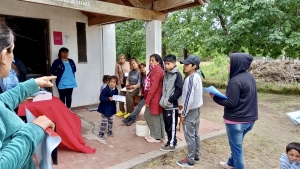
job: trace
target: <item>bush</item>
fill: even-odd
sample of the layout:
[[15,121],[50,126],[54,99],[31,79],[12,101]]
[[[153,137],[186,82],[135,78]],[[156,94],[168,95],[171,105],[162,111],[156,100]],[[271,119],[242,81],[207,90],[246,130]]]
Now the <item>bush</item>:
[[[201,62],[201,66],[200,67],[206,77],[203,81],[203,86],[205,87],[214,86],[217,88],[222,89],[226,89],[228,81],[228,71],[227,67],[228,63],[228,58],[219,56],[215,58],[213,62]],[[300,84],[298,83],[281,83],[275,82],[277,83],[263,82],[257,80],[257,88],[258,92],[277,94],[290,95],[300,95]]]

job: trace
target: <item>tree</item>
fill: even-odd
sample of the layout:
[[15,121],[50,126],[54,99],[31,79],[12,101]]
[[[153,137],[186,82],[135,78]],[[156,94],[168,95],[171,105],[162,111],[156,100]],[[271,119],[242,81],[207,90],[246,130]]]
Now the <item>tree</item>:
[[140,61],[145,61],[146,51],[146,39],[145,22],[143,21],[138,20],[134,20],[132,21],[124,22],[116,24],[116,41],[117,55],[124,54],[126,55],[127,59],[132,58],[130,57],[135,57]]
[[184,57],[187,57],[188,53],[199,53],[201,50],[201,54],[207,55],[202,47],[204,38],[207,31],[210,27],[209,22],[204,19],[204,14],[203,7],[198,7],[196,8],[192,8],[170,13],[167,20],[163,25],[163,45],[166,46],[166,50],[170,53],[174,52],[180,56],[182,53]]
[[212,36],[207,38],[205,41],[208,47],[219,48],[221,52],[226,54],[232,51],[246,51],[253,55],[268,55],[274,58],[276,58],[284,52],[291,57],[295,58],[299,56],[300,20],[299,12],[300,2],[296,0],[286,0],[284,1],[278,0],[216,0],[211,2],[211,4],[207,6],[207,14],[206,18],[215,19],[217,24],[216,26],[212,25]]
[[[268,56],[276,58],[283,54],[292,58],[300,58],[300,0],[211,0],[211,2],[207,5],[169,13],[167,19],[162,28],[163,41],[162,54],[172,53],[178,56],[185,56],[189,53],[193,53],[202,57],[200,58],[211,58],[221,55],[228,55],[229,52],[236,51],[247,52],[255,56]],[[145,30],[145,22],[141,21],[131,21],[117,24],[117,53],[124,53],[128,56],[142,56],[139,58],[145,58],[146,39]]]

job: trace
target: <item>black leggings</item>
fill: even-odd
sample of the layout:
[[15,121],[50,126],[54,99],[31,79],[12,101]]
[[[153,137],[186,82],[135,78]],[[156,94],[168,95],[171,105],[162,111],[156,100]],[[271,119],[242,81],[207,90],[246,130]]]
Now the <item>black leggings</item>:
[[60,100],[69,108],[71,108],[72,96],[73,88],[68,88],[66,89],[58,89]]

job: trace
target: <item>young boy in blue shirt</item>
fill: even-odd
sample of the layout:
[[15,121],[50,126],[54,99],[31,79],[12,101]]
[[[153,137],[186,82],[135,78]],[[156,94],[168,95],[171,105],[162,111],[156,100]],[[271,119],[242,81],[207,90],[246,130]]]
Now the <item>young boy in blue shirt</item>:
[[160,149],[162,151],[174,151],[177,143],[176,132],[176,128],[178,120],[178,100],[180,97],[182,93],[182,88],[183,86],[182,81],[182,77],[176,65],[176,56],[170,54],[170,55],[165,56],[163,59],[165,67],[165,75],[163,79],[163,87],[162,96],[160,102],[161,107],[162,105],[163,111],[163,118],[165,126],[165,130],[167,134],[168,138],[168,139],[167,143],[163,145]]
[[294,142],[290,143],[289,143],[286,148],[286,153],[282,154],[280,158],[280,169],[300,169],[300,143]]

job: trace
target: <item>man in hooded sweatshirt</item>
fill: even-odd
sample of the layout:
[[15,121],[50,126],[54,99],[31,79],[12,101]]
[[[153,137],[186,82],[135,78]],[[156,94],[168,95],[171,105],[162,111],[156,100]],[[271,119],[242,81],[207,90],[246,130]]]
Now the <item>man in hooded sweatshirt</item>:
[[253,59],[251,55],[243,53],[230,53],[230,60],[228,66],[229,75],[229,79],[227,87],[226,92],[227,99],[223,99],[218,97],[211,94],[210,95],[216,103],[224,107],[224,114],[223,116],[228,138],[231,151],[231,155],[227,162],[220,162],[220,167],[227,169],[244,169],[244,158],[242,145],[245,134],[252,129],[255,122],[258,118],[258,106],[257,93],[256,82],[252,74],[247,71],[249,68]]
[[162,151],[174,151],[177,143],[176,134],[176,128],[178,120],[178,100],[180,97],[182,93],[182,88],[183,86],[182,81],[182,77],[176,65],[176,56],[170,54],[170,55],[165,56],[163,59],[165,67],[165,75],[163,79],[163,87],[162,96],[160,102],[160,106],[164,107],[163,108],[163,118],[165,126],[165,130],[167,134],[168,138],[168,139],[167,143],[163,145],[160,149]]

